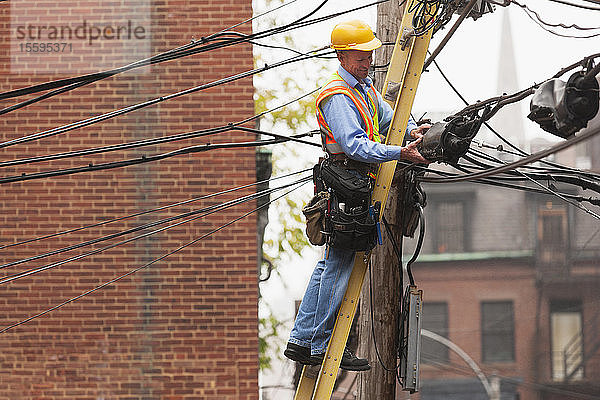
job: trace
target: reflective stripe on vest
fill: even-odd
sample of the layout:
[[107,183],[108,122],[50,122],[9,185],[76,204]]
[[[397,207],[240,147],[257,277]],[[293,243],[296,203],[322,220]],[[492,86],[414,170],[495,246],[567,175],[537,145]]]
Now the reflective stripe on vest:
[[365,131],[369,139],[376,142],[381,142],[379,131],[377,95],[373,87],[367,90],[366,94],[373,111],[373,115],[371,115],[370,107],[358,90],[350,86],[342,79],[340,75],[336,72],[327,82],[317,97],[316,102],[317,120],[323,134],[325,147],[328,152],[334,154],[342,153],[343,151],[340,145],[336,142],[319,106],[324,99],[335,94],[343,94],[347,96],[351,99],[363,120]]

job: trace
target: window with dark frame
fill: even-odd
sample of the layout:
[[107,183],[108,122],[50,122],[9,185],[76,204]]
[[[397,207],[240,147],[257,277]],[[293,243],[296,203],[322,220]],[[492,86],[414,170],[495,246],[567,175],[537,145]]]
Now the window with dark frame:
[[458,200],[447,200],[437,202],[437,211],[436,220],[437,227],[435,237],[436,241],[435,248],[437,253],[458,253],[466,251],[465,240],[464,205],[464,201]]
[[[448,339],[448,307],[446,302],[423,302],[423,312],[422,329],[426,329]],[[421,360],[424,364],[449,363],[449,354],[448,347],[430,338],[423,336],[421,346]]]
[[567,210],[565,206],[561,204],[556,204],[551,201],[547,201],[538,207],[538,230],[537,239],[538,243],[539,261],[546,263],[559,264],[565,262],[568,251],[568,221]]
[[481,309],[482,354],[482,362],[515,362],[514,341],[514,322],[513,301],[494,301],[492,302],[481,302]]

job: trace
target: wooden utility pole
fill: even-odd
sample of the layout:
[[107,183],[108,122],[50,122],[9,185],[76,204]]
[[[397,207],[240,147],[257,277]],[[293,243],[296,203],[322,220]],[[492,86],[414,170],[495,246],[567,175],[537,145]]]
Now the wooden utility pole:
[[[386,371],[377,359],[375,343],[385,367],[394,370],[397,363],[398,307],[400,296],[400,273],[397,259],[390,240],[382,225],[384,240],[383,244],[375,248],[371,257],[372,283],[367,272],[362,290],[359,321],[359,346],[357,354],[370,360],[372,369],[358,376],[358,391],[360,400],[395,400],[396,380],[395,372]],[[398,1],[391,1],[378,5],[377,26],[377,37],[384,42],[395,42],[401,25],[404,6],[400,7]],[[401,243],[401,231],[399,220],[402,208],[402,195],[395,186],[391,186],[384,216],[391,225],[397,243]],[[374,65],[384,65],[390,61],[394,45],[386,45],[375,51]],[[387,69],[380,69],[375,74],[375,85],[381,93],[386,75]],[[370,289],[372,285],[373,318],[375,341],[372,336],[371,317],[371,300]]]

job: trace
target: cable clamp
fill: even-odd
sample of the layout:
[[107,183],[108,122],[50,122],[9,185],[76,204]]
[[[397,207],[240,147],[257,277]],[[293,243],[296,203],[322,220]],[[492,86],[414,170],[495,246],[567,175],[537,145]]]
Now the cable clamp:
[[404,28],[402,34],[401,39],[400,37],[399,43],[401,46],[401,50],[404,51],[410,40],[410,38],[416,36],[414,28]]

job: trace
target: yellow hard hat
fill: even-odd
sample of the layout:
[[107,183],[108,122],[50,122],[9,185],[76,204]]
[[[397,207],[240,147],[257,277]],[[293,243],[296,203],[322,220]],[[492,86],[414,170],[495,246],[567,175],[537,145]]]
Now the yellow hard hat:
[[331,48],[338,50],[349,50],[372,51],[382,46],[382,42],[374,36],[373,32],[370,26],[363,22],[358,20],[350,20],[352,21],[341,22],[334,27],[331,34]]

